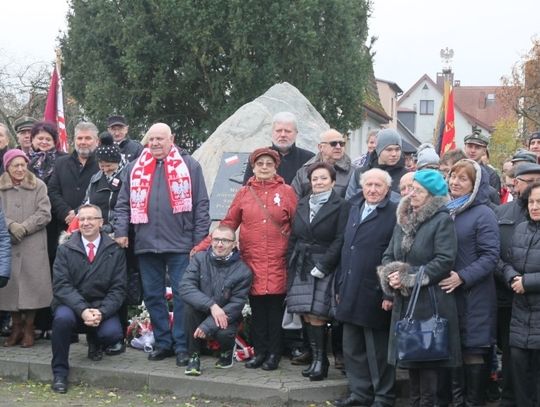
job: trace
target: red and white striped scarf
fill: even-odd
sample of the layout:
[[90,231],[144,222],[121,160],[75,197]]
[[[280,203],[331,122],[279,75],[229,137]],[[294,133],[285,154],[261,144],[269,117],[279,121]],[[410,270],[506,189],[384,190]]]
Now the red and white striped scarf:
[[[149,148],[145,148],[137,160],[130,174],[130,195],[131,223],[136,224],[147,223],[149,219],[148,216],[148,204],[152,186],[153,178],[157,161],[152,155]],[[173,213],[188,212],[192,210],[192,195],[191,180],[189,171],[177,148],[173,146],[164,161],[166,178],[169,192],[169,198]]]

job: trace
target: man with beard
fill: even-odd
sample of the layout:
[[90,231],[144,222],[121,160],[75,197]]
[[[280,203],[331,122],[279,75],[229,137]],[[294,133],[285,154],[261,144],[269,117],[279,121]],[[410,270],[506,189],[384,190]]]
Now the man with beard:
[[[296,146],[296,139],[298,134],[297,119],[293,113],[287,112],[280,112],[273,116],[272,127],[272,145],[270,148],[278,152],[280,159],[280,164],[276,173],[284,179],[286,184],[290,185],[297,172],[305,162],[312,158],[315,155],[309,151]],[[252,168],[248,164],[244,176],[244,185],[253,175]]]
[[98,129],[92,122],[81,122],[75,128],[75,134],[74,138],[75,150],[72,154],[60,157],[56,161],[53,172],[48,185],[48,190],[53,212],[58,220],[58,224],[59,230],[64,230],[69,225],[76,215],[75,210],[82,204],[84,197],[92,176],[100,170],[93,154],[98,144]]

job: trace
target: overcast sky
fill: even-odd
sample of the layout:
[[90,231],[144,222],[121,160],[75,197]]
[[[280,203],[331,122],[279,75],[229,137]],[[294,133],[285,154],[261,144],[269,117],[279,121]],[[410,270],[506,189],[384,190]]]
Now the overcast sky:
[[[370,34],[378,37],[374,47],[376,53],[374,70],[377,77],[395,82],[405,91],[426,72],[432,79],[442,66],[439,54],[442,48],[448,47],[454,50],[453,70],[462,85],[497,85],[501,76],[509,73],[514,63],[531,48],[531,38],[540,36],[540,0],[454,0],[447,2],[436,0],[374,0],[372,16],[370,20]],[[2,2],[0,33],[0,67],[8,64],[23,65],[39,61],[50,61],[54,59],[55,40],[60,30],[65,30],[66,0],[9,0]]]

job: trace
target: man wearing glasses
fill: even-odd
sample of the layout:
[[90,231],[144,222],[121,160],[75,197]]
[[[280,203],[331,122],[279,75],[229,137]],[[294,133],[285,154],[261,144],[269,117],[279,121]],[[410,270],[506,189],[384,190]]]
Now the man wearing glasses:
[[242,319],[242,309],[247,301],[252,279],[252,273],[246,264],[241,260],[236,246],[235,231],[226,226],[219,226],[212,232],[211,247],[207,251],[196,253],[191,260],[185,272],[181,282],[179,291],[184,301],[184,324],[190,358],[185,371],[185,375],[196,376],[201,375],[201,364],[200,360],[201,342],[209,338],[216,339],[220,345],[221,355],[215,364],[216,368],[225,369],[233,366],[233,352],[237,328]]
[[369,162],[364,167],[356,169],[353,176],[350,178],[345,197],[348,201],[354,196],[359,194],[361,188],[359,182],[361,174],[372,168],[379,168],[389,173],[392,179],[392,183],[391,190],[399,194],[399,185],[401,178],[407,171],[404,165],[404,160],[402,156],[402,138],[394,129],[383,129],[378,132],[377,139],[377,145],[374,153],[371,154]]
[[[527,220],[526,216],[527,212],[527,203],[522,202],[520,197],[530,184],[540,181],[540,165],[528,162],[524,162],[515,167],[514,192],[516,199],[510,202],[495,208],[495,213],[498,219],[500,234],[500,255],[502,262],[506,263],[510,262],[509,254],[513,233],[515,228],[518,224]],[[512,300],[513,296],[512,291],[508,286],[501,269],[497,268],[495,275],[495,279],[497,291],[497,343],[502,352],[502,365],[503,383],[501,397],[501,404],[514,405],[513,387],[511,382],[509,338],[509,327],[511,315]]]
[[343,198],[351,175],[354,169],[350,158],[345,152],[345,148],[346,142],[342,134],[336,130],[330,129],[321,134],[321,140],[318,145],[318,154],[303,165],[298,171],[291,185],[295,191],[299,199],[311,193],[311,184],[308,178],[308,169],[311,164],[318,162],[325,162],[333,166],[336,171],[336,181],[333,189]]
[[80,229],[72,234],[67,242],[59,246],[53,268],[53,301],[51,306],[54,313],[51,342],[53,355],[51,364],[54,377],[51,390],[58,393],[66,393],[68,388],[69,360],[69,352],[72,332],[78,331],[87,332],[88,358],[94,361],[102,360],[102,349],[123,339],[123,335],[118,313],[126,295],[126,265],[124,251],[107,234],[100,231],[103,221],[100,208],[89,203],[80,207],[78,214]]

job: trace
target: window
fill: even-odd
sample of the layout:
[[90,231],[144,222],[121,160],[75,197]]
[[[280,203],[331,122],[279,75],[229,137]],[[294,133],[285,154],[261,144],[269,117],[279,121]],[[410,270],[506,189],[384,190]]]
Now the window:
[[433,115],[434,113],[434,100],[420,100],[420,114],[423,115]]

